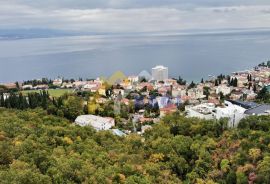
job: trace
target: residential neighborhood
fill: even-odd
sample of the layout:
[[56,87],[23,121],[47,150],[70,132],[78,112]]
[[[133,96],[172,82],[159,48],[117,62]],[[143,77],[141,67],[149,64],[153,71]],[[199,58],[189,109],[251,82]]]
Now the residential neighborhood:
[[[177,78],[169,78],[169,71],[168,67],[162,66],[153,67],[151,75],[146,71],[141,72],[139,75],[127,76],[120,72],[110,77],[110,82],[100,78],[84,80],[82,79],[77,80],[71,79],[69,80],[59,77],[53,80],[43,80],[26,81],[22,83],[10,83],[1,85],[9,89],[18,88],[23,91],[44,90],[51,90],[68,89],[75,93],[89,93],[89,98],[86,98],[84,102],[87,110],[87,114],[79,116],[75,119],[75,124],[82,126],[92,126],[98,131],[116,128],[117,131],[123,131],[128,134],[133,131],[143,133],[147,128],[164,116],[178,112],[189,117],[213,120],[228,119],[228,127],[236,127],[241,120],[247,116],[252,115],[262,115],[270,113],[270,105],[264,104],[259,104],[255,102],[258,93],[264,88],[269,89],[270,81],[270,68],[265,65],[260,65],[250,70],[235,72],[230,75],[221,75],[207,79],[203,79],[198,83],[184,81],[181,77]],[[108,104],[112,104],[111,113],[102,113],[102,108],[106,109]],[[5,93],[4,98],[7,99],[9,94]]]

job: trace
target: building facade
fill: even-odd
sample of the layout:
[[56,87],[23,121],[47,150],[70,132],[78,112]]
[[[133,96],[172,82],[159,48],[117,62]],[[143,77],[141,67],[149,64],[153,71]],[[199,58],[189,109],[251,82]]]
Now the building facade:
[[168,68],[160,65],[161,66],[157,66],[153,68],[152,69],[152,76],[153,80],[162,81],[169,79],[168,78]]
[[109,118],[103,117],[92,115],[81,115],[76,118],[75,123],[76,124],[80,126],[91,126],[98,131],[103,130],[108,130],[113,127],[115,126],[115,122],[113,118]]

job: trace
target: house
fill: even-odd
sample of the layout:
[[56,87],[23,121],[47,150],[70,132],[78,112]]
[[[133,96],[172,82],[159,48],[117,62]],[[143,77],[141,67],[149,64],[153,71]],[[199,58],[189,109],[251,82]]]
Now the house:
[[69,83],[65,82],[63,83],[62,84],[61,88],[73,88],[74,86],[75,85],[70,82]]
[[113,93],[115,96],[115,97],[119,95],[125,96],[123,95],[125,95],[125,91],[122,89],[113,89]]
[[203,90],[196,88],[191,88],[193,89],[189,89],[188,92],[188,96],[189,96],[193,99],[200,99],[205,98],[205,95],[203,94]]
[[83,86],[84,90],[93,92],[97,92],[101,86],[101,84],[97,82],[91,82],[93,81],[89,82],[86,82],[88,83]]
[[45,85],[38,85],[33,88],[35,89],[39,89],[44,90],[49,89],[49,86],[44,84]]
[[224,93],[223,94],[223,95],[227,95],[231,93],[232,89],[233,88],[226,85],[221,85],[217,87],[216,90],[216,94]]
[[246,96],[246,100],[254,100],[256,98],[257,94],[252,90],[250,90],[245,88],[243,89],[242,90],[243,96]]
[[207,102],[210,103],[217,105],[215,106],[220,105],[220,101],[217,99],[208,99]]
[[139,77],[137,76],[129,76],[128,79],[131,83],[137,83],[139,81]]
[[245,87],[246,83],[247,85],[249,81],[248,82],[247,75],[239,75],[241,76],[236,76],[236,77],[238,81],[238,87]]
[[158,97],[156,98],[159,108],[163,108],[167,106],[168,106],[168,105],[170,101],[169,97],[164,96],[162,97]]
[[4,86],[8,89],[13,89],[17,88],[17,87],[16,83],[7,83],[2,85]]
[[235,91],[231,93],[230,99],[233,100],[239,100],[243,95],[244,94],[240,91]]
[[141,90],[145,88],[146,88],[147,91],[151,91],[155,89],[154,88],[152,84],[148,82],[142,82],[144,83],[140,83],[136,88],[137,90]]
[[76,124],[80,126],[91,126],[98,131],[103,130],[108,130],[115,126],[115,122],[113,118],[107,117],[103,117],[92,115],[81,115],[76,118],[75,123]]
[[165,82],[165,86],[172,86],[177,84],[177,80],[173,79],[168,79],[163,82]]
[[172,97],[174,97],[185,96],[187,92],[186,91],[185,89],[177,88],[173,88],[172,91]]
[[214,100],[219,99],[219,95],[215,94],[217,93],[213,93],[209,95],[208,98],[210,100]]
[[186,95],[182,95],[184,96],[181,96],[181,100],[183,103],[188,102],[192,101],[191,100],[191,97]]
[[170,89],[167,87],[161,87],[159,88],[158,89],[158,93],[162,95],[163,96],[165,96],[168,92]]
[[29,90],[33,89],[33,85],[23,85],[22,88],[24,90]]
[[72,84],[74,84],[76,88],[80,88],[87,84],[87,82],[85,81],[76,81]]
[[177,111],[177,106],[173,104],[171,104],[163,108],[160,108],[160,117],[163,117],[169,114],[171,114]]
[[57,86],[61,86],[63,82],[62,78],[58,78],[53,81],[53,85]]

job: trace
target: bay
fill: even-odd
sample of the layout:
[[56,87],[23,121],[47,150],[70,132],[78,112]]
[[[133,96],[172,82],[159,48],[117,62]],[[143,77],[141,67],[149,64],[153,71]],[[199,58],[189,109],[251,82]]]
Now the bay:
[[49,38],[18,39],[16,40],[0,40],[0,82],[20,81],[44,77],[53,78],[60,76],[67,78],[95,78],[100,76],[104,76],[108,77],[117,71],[121,71],[127,75],[135,75],[144,70],[151,72],[151,68],[157,65],[163,65],[168,67],[170,77],[177,77],[180,75],[189,81],[193,80],[198,82],[202,78],[207,79],[209,75],[228,74],[232,72],[251,68],[261,62],[266,61],[270,58],[270,31],[255,32],[241,32],[194,34],[151,34],[117,35],[79,36],[73,36]]

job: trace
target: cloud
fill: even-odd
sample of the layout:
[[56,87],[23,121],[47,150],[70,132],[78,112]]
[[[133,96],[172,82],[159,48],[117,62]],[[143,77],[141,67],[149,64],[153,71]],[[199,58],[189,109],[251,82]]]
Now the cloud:
[[192,7],[211,7],[230,6],[234,6],[257,5],[270,5],[270,2],[267,0],[255,0],[257,1],[251,0],[75,0],[77,1],[71,0],[45,0],[47,1],[41,0],[9,0],[9,1],[28,5],[30,6],[54,9],[64,8],[73,9],[91,9],[102,8],[100,9],[107,8],[119,9],[134,8],[143,8],[164,7],[168,7],[172,8],[179,7],[177,8]]
[[56,0],[10,0],[1,2],[0,11],[0,29],[9,28],[43,28],[67,30],[72,30],[88,32],[136,32],[175,31],[195,29],[222,29],[270,27],[270,18],[265,11],[270,9],[270,1],[258,0],[254,1],[248,0],[228,0],[224,1],[208,0],[184,0],[180,2],[177,0],[93,0]]

